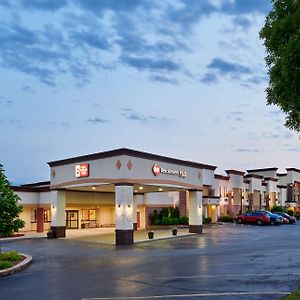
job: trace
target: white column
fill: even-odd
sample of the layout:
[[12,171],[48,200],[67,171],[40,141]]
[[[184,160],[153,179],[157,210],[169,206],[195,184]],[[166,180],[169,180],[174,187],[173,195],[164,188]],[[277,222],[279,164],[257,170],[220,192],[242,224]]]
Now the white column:
[[218,206],[215,206],[215,222],[218,222]]
[[133,210],[134,212],[133,203],[133,186],[129,184],[115,184],[115,209],[116,231],[116,244],[118,245],[133,244]]
[[201,234],[199,233],[202,233],[202,191],[190,191],[189,194],[189,232]]
[[50,192],[52,193],[50,195],[51,199],[51,228],[54,232],[54,234],[57,238],[60,237],[65,237],[65,230],[66,226],[65,215],[66,191],[55,190]]
[[209,206],[205,205],[203,207],[203,217],[206,218],[208,217],[208,207]]

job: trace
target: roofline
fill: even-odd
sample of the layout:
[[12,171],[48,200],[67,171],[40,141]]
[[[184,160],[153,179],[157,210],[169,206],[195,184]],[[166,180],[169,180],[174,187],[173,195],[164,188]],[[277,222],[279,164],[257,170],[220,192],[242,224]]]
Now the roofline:
[[237,175],[244,176],[245,172],[231,169],[230,170],[226,170],[224,171],[228,174],[232,174]]
[[227,176],[218,174],[214,174],[214,178],[222,180],[228,180],[231,179]]
[[292,171],[300,173],[300,169],[294,168],[286,168],[287,171]]
[[279,180],[277,178],[271,177],[264,177],[264,180],[267,181],[273,181],[277,182]]
[[118,149],[102,152],[96,153],[80,156],[70,158],[51,162],[47,162],[50,167],[60,166],[68,164],[94,160],[108,158],[116,156],[125,155],[131,156],[139,158],[149,159],[162,162],[178,164],[180,165],[199,168],[203,169],[214,170],[217,168],[216,166],[178,159],[145,152],[130,149],[126,148],[122,148]]
[[13,191],[20,192],[50,192],[50,186],[40,187],[32,187],[16,186],[11,186],[11,188]]
[[28,184],[23,184],[19,186],[23,187],[36,187],[45,186],[49,185],[50,187],[50,181],[43,181],[41,182],[32,183]]
[[252,178],[250,177],[254,178],[263,179],[263,176],[255,174],[248,174],[243,177],[245,178]]
[[276,167],[270,167],[272,168],[267,168],[253,169],[247,170],[248,173],[258,172],[267,171],[276,171],[279,169]]

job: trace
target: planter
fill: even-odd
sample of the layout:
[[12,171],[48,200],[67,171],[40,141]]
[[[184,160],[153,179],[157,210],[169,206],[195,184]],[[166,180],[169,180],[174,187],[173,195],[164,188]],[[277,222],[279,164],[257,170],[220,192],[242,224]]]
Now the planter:
[[179,231],[175,228],[173,228],[172,231],[172,235],[175,236],[177,235],[177,231]]
[[148,233],[148,237],[149,239],[153,239],[154,237],[154,232],[153,231],[149,231]]
[[48,239],[52,239],[55,238],[54,233],[52,230],[49,230],[47,233],[47,237]]

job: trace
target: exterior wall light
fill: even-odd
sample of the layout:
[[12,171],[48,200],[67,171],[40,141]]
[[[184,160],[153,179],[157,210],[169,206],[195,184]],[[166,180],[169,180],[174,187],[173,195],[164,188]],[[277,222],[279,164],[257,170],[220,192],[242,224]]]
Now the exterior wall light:
[[128,209],[129,208],[132,206],[128,205]]
[[160,191],[163,191],[163,189],[161,188],[157,189]]
[[97,188],[94,186],[91,188],[94,190]]
[[140,185],[139,190],[143,190],[143,187],[141,186]]
[[120,206],[122,205],[118,204],[118,208],[122,207]]

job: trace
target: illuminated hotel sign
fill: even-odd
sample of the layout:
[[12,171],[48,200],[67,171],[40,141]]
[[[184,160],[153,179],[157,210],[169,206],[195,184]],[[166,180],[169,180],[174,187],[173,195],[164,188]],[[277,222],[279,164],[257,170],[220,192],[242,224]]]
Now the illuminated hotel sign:
[[152,169],[154,175],[157,176],[160,174],[166,174],[171,175],[178,176],[182,178],[185,178],[187,174],[187,172],[186,171],[178,170],[173,170],[169,168],[166,169],[161,167],[157,164],[154,164],[153,168]]
[[75,174],[76,178],[88,177],[89,175],[89,164],[77,164],[79,165],[75,165]]

